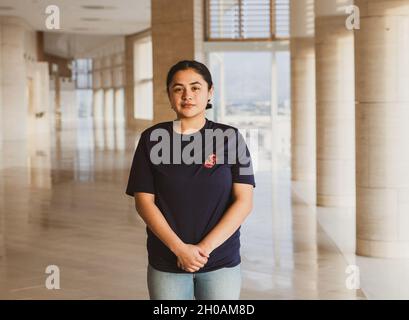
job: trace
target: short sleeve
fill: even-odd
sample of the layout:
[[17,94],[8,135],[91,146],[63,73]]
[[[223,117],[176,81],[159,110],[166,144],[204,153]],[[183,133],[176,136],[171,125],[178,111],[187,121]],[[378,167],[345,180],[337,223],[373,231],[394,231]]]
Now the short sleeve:
[[126,190],[126,194],[133,197],[135,192],[155,193],[154,183],[154,179],[152,167],[152,163],[150,162],[149,153],[146,134],[143,132],[140,138],[134,155],[129,177],[128,184]]
[[239,131],[237,129],[236,154],[236,159],[235,163],[231,166],[232,174],[232,179],[233,183],[240,183],[251,184],[255,188],[255,181],[253,168],[251,156],[245,140]]

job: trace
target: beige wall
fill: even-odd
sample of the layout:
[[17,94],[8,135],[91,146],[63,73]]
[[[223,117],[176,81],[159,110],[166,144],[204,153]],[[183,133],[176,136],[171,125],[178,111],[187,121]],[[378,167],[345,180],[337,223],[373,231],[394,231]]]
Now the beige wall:
[[[152,29],[125,37],[125,110],[127,127],[137,129],[143,128],[158,122],[174,120],[175,116],[174,112],[171,110],[166,91],[166,76],[169,69],[173,64],[181,60],[188,59],[195,59],[204,63],[203,38],[204,40],[203,19],[203,2],[199,0],[176,0],[171,2],[163,0],[152,0],[152,15],[151,19]],[[153,64],[153,107],[154,117],[153,121],[136,119],[134,117],[134,42],[148,36],[152,36]]]
[[[166,88],[166,78],[169,68],[178,61],[188,59],[197,59],[203,62],[204,56],[202,52],[203,36],[203,25],[198,18],[203,16],[203,2],[195,0],[175,0],[171,1],[165,0],[152,0],[152,33],[153,55],[153,83],[154,123],[173,120],[175,115],[169,104]],[[193,19],[197,17],[197,22]]]
[[125,56],[123,52],[98,57],[93,59],[93,90],[101,89],[118,88],[125,86]]
[[[26,93],[26,78],[27,74],[25,57],[30,57],[25,51],[26,39],[25,35],[26,29],[24,22],[19,19],[8,17],[0,17],[2,62],[1,68],[2,74],[2,80],[1,84],[2,90],[2,114],[3,114],[1,127],[3,140],[23,140],[27,138],[27,117],[28,113]],[[18,126],[14,125],[19,122]]]
[[[44,92],[48,92],[49,86],[47,63],[38,63],[38,49],[37,44],[38,40],[36,32],[21,19],[13,17],[0,17],[0,54],[1,58],[0,62],[1,78],[0,92],[2,92],[0,107],[2,115],[0,129],[2,132],[0,136],[5,140],[27,140],[27,135],[32,133],[29,131],[38,127],[35,120],[43,121],[48,114],[48,99],[44,96]],[[46,121],[41,127],[50,125]],[[40,120],[39,113],[43,115]]]
[[140,39],[151,36],[151,32],[152,31],[148,30],[143,32],[127,36],[126,35],[125,42],[125,115],[126,127],[135,129],[142,128],[152,125],[152,121],[135,119],[134,116],[134,57],[134,42]]

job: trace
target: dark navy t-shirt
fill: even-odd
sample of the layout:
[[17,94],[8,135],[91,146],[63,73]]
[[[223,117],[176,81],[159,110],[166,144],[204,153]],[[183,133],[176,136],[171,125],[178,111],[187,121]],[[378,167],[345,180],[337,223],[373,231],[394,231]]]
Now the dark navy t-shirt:
[[[173,129],[173,121],[159,123],[142,132],[133,160],[126,192],[131,197],[137,192],[151,193],[155,195],[155,203],[172,229],[182,241],[188,244],[197,244],[216,226],[232,202],[232,183],[252,184],[255,188],[255,183],[250,154],[242,136],[237,128],[223,124],[214,122],[206,118],[206,123],[202,129],[192,134],[180,134]],[[233,267],[241,263],[240,252],[240,228],[221,245],[212,251],[207,263],[199,272],[206,272],[225,267]],[[147,246],[149,263],[158,270],[169,272],[184,273],[187,272],[177,267],[177,258],[169,248],[147,227]],[[210,139],[205,136],[214,132],[226,134],[223,139]]]

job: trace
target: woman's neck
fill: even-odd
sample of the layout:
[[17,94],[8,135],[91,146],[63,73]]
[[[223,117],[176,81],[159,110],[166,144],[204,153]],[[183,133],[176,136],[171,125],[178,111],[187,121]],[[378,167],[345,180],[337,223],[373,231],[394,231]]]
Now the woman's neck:
[[195,117],[191,118],[177,118],[176,121],[178,122],[175,129],[178,133],[187,134],[193,133],[199,131],[205,125],[206,121],[204,114],[203,115],[199,115]]

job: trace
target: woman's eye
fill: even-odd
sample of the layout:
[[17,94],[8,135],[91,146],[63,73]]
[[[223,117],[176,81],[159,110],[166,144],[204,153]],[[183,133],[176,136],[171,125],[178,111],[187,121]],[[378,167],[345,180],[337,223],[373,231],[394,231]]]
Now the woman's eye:
[[175,87],[174,92],[179,92],[183,89],[179,88],[176,88]]
[[201,89],[198,87],[194,87],[193,86],[192,91],[197,91]]

